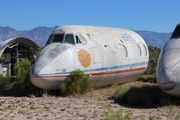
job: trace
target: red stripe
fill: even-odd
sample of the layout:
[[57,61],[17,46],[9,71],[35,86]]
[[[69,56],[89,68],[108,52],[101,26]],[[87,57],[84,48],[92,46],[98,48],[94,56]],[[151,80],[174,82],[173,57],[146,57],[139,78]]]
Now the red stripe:
[[65,78],[69,76],[70,75],[65,75],[61,76],[30,76],[30,78]]
[[[142,68],[137,68],[125,70],[121,70],[115,71],[111,72],[113,71],[106,72],[102,72],[89,74],[87,75],[91,76],[99,76],[109,74],[117,74],[131,72],[137,71],[141,71],[147,69],[144,67]],[[69,76],[70,75],[64,75],[60,76],[30,76],[30,78],[65,78]]]
[[95,73],[90,74],[90,75],[95,76],[109,74],[117,74],[122,73],[131,72],[138,71],[145,70],[145,66],[144,68],[138,68],[125,70],[121,70],[110,72],[112,71],[107,72]]

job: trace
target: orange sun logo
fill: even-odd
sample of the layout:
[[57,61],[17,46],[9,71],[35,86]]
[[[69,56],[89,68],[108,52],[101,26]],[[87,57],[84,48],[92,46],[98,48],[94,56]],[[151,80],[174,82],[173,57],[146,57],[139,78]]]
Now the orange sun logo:
[[85,50],[82,49],[78,51],[78,58],[80,62],[83,67],[88,67],[89,66],[91,62],[91,58],[89,53]]

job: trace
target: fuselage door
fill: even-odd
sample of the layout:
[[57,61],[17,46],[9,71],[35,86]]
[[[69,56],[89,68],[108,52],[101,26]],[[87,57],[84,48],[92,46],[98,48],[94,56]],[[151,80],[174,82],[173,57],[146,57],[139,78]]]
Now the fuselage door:
[[119,64],[120,59],[117,51],[116,51],[112,49],[110,49],[110,46],[106,46],[105,50],[106,62],[106,71],[108,72],[112,72],[117,71]]
[[118,68],[120,64],[120,57],[119,48],[116,42],[114,42],[116,41],[111,39],[115,39],[112,36],[104,33],[99,33],[97,37],[100,42],[104,45],[104,51],[105,59],[105,63],[104,65],[106,66],[104,66],[107,72],[112,72],[117,71]]

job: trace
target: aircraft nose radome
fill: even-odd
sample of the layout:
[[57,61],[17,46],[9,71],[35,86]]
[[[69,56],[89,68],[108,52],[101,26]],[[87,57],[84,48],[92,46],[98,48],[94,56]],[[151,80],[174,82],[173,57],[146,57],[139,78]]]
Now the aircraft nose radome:
[[54,86],[56,82],[56,78],[52,78],[51,75],[51,73],[55,73],[55,69],[51,66],[49,65],[47,65],[45,66],[40,69],[38,67],[38,71],[37,72],[36,68],[33,67],[31,71],[31,73],[30,80],[33,85],[39,88],[46,89],[55,89]]
[[176,82],[175,77],[172,72],[173,71],[168,70],[165,66],[164,68],[161,72],[157,77],[157,81],[159,86],[162,90],[172,90],[175,86],[175,80]]

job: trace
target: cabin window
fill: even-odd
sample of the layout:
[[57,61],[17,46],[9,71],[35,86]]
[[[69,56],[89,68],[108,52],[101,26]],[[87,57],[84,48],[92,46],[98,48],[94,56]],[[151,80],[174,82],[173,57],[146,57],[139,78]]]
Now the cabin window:
[[140,57],[142,53],[141,50],[141,49],[139,45],[137,45],[138,49],[138,53]]
[[147,49],[145,45],[143,45],[144,50],[145,54],[146,57],[147,55]]
[[54,42],[58,42],[62,43],[63,41],[64,34],[56,34],[54,35],[53,44]]
[[75,44],[74,43],[74,36],[71,34],[66,34],[64,42],[67,43]]
[[124,57],[128,57],[128,53],[127,49],[123,44],[122,46],[124,55],[126,56]]

